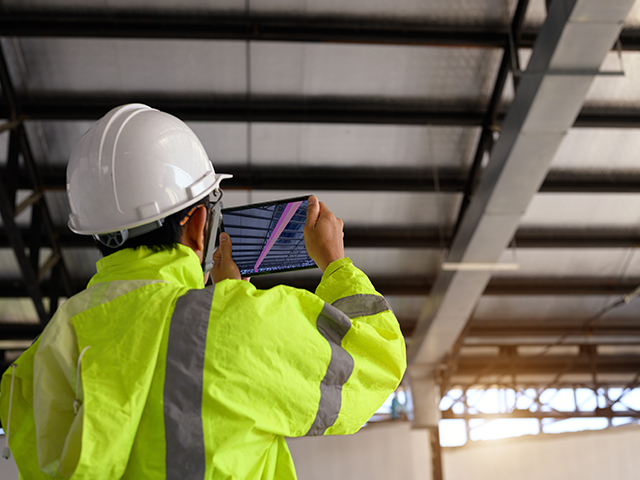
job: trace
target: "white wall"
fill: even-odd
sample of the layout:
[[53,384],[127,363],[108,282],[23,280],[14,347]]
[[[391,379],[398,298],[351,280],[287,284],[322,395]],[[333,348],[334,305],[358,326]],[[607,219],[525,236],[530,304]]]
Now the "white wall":
[[[18,480],[19,477],[17,468],[14,461],[12,456],[9,460],[6,460],[2,457],[0,457],[0,480]],[[6,435],[0,435],[0,454],[6,445]]]
[[475,442],[468,446],[452,449],[446,449],[443,460],[444,480],[512,480],[516,478],[520,480],[601,480],[605,479],[626,480],[637,480],[640,476],[640,426],[626,426],[606,430],[523,437],[496,441]]
[[347,436],[307,437],[287,439],[294,461],[299,480],[393,480],[397,479],[408,480],[431,480],[431,461],[427,430],[412,430],[409,422],[394,422],[383,424],[371,424],[356,434]]
[[[636,480],[640,478],[640,426],[626,426],[607,430],[514,438],[497,441],[473,442],[463,447],[443,449],[443,468],[444,480],[579,480]],[[431,480],[431,469],[426,432],[413,430],[405,422],[364,428],[356,435],[345,437],[318,437],[289,440],[289,444],[296,464],[299,480],[345,480],[376,479]]]

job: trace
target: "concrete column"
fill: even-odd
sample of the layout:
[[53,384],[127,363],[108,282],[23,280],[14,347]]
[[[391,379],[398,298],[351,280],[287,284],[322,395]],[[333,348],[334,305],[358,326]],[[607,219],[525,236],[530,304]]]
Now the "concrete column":
[[425,447],[429,450],[425,453],[431,458],[431,466],[430,479],[435,480],[443,480],[442,459],[439,437],[439,422],[441,415],[439,408],[440,396],[440,389],[435,377],[435,368],[431,365],[413,365],[409,366],[409,377],[414,410],[413,425],[414,430],[420,430],[426,433],[427,439]]
[[435,377],[435,369],[430,365],[415,364],[408,367],[409,377],[414,411],[413,428],[422,428],[437,427],[441,418],[441,413],[438,408],[440,400],[440,389]]
[[430,430],[425,428],[413,428],[410,433],[411,443],[412,471],[412,480],[433,480],[433,475],[432,458],[430,440]]

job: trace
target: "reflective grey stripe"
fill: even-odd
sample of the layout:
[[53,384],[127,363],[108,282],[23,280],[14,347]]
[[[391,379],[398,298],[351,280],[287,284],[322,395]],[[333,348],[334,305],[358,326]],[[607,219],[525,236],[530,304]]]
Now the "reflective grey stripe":
[[374,315],[392,309],[385,298],[379,295],[367,294],[357,294],[336,300],[332,305],[343,312],[351,318],[354,318],[362,316]]
[[352,374],[354,366],[354,361],[350,354],[341,346],[344,337],[351,327],[351,322],[348,316],[326,302],[316,322],[319,333],[329,342],[331,349],[331,357],[327,371],[320,385],[321,396],[315,420],[306,435],[311,436],[323,435],[327,429],[334,424],[338,417],[341,406],[341,398],[342,388]]
[[214,287],[209,287],[202,290],[192,290],[178,299],[172,316],[169,333],[164,391],[164,410],[166,453],[166,480],[200,479],[205,477],[205,450],[201,410],[203,390],[203,375],[207,330]]

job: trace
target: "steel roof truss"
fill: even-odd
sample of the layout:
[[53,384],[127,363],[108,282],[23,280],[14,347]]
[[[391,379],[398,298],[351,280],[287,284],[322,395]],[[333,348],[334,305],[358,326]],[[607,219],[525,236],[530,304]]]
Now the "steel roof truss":
[[[10,106],[9,123],[11,131],[7,157],[8,161],[6,169],[0,175],[0,210],[6,231],[22,272],[25,289],[33,301],[41,325],[46,324],[57,307],[59,295],[59,287],[52,289],[49,310],[45,308],[41,285],[42,281],[53,268],[53,282],[63,286],[66,294],[70,296],[72,291],[69,277],[63,262],[60,247],[55,236],[55,229],[50,217],[24,126],[21,120],[19,104],[12,84],[4,54],[0,44],[0,81],[6,103]],[[20,158],[24,161],[25,167],[31,181],[30,189],[34,193],[20,204],[16,205],[17,178]],[[31,211],[31,219],[28,240],[25,242],[15,220],[16,216],[30,207]],[[43,244],[43,232],[46,233],[46,240],[52,251],[51,257],[40,267],[40,251]],[[27,247],[29,251],[28,257],[26,251]]]

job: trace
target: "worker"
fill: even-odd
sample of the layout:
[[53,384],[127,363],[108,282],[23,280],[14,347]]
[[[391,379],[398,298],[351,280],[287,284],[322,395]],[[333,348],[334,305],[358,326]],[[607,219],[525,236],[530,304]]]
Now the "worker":
[[[75,233],[93,235],[104,255],[86,289],[63,303],[37,340],[3,375],[0,399],[1,418],[12,454],[23,478],[110,479],[296,479],[295,468],[284,437],[350,434],[359,430],[399,384],[406,366],[405,347],[398,324],[385,299],[377,293],[367,277],[344,256],[342,221],[314,196],[309,197],[304,235],[308,253],[324,273],[315,293],[282,285],[263,291],[240,279],[228,234],[220,235],[219,248],[210,253],[210,224],[220,196],[220,182],[230,175],[216,174],[198,138],[181,120],[142,104],[118,106],[90,128],[74,149],[67,170],[67,189],[71,210],[69,226]],[[205,272],[211,265],[212,285],[205,288]]]

